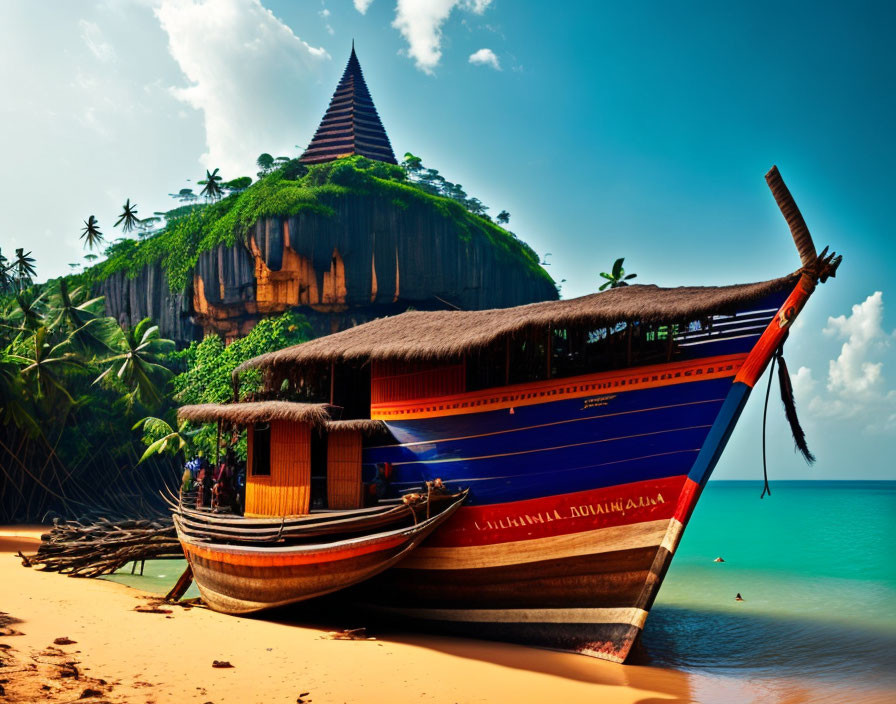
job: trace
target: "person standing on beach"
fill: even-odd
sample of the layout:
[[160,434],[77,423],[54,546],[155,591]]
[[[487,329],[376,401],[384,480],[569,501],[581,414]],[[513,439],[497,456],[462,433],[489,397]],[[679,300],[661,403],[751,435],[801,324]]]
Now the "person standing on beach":
[[205,458],[201,458],[200,467],[197,477],[197,487],[196,508],[202,508],[210,505],[211,501],[212,489],[214,481],[212,469]]

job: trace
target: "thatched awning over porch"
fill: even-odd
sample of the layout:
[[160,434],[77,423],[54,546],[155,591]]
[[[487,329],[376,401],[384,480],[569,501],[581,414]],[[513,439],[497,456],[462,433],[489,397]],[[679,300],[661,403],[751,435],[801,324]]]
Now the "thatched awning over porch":
[[329,409],[334,408],[326,404],[319,404],[277,401],[252,402],[221,404],[201,404],[184,406],[178,409],[178,419],[198,423],[224,421],[243,425],[278,420],[285,420],[297,422],[307,422],[318,427],[325,427],[327,423],[332,421]]

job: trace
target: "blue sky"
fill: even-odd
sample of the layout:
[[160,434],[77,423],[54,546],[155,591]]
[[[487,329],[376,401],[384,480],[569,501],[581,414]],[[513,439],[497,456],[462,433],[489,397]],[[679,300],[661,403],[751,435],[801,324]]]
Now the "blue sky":
[[[896,449],[896,322],[892,266],[896,249],[891,212],[896,183],[895,9],[893,3],[759,2],[547,3],[517,0],[212,0],[101,0],[77,3],[13,0],[0,4],[0,87],[6,97],[0,107],[0,185],[7,225],[0,237],[4,253],[20,245],[33,250],[41,277],[60,275],[83,254],[77,237],[80,221],[95,213],[108,233],[124,198],[138,201],[141,215],[172,206],[167,196],[216,166],[228,177],[253,173],[252,161],[262,151],[293,156],[308,142],[341,73],[353,38],[372,93],[396,152],[412,151],[493,209],[511,212],[511,228],[546,258],[566,297],[594,291],[599,273],[621,255],[640,281],[665,285],[757,281],[790,272],[799,264],[785,224],[762,179],[770,165],[779,165],[820,247],[829,244],[845,255],[841,273],[814,296],[788,343],[787,354],[806,431],[820,462],[808,471],[793,453],[775,400],[770,431],[773,475],[783,478],[896,478],[889,459]],[[761,397],[755,395],[715,476],[732,479],[756,477]]]

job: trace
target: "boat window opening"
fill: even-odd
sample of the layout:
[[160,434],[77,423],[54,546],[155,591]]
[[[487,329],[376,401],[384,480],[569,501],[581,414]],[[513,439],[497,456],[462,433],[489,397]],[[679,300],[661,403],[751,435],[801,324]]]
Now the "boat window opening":
[[311,487],[310,506],[312,510],[327,508],[327,434],[313,431],[310,438],[310,479]]
[[271,427],[269,423],[255,423],[252,427],[252,447],[251,470],[251,476],[271,476]]
[[[556,328],[551,331],[550,343],[540,331],[533,331],[521,338],[497,341],[483,349],[469,353],[466,374],[468,391],[539,381],[549,378],[563,379],[629,367],[663,363],[674,359],[679,353],[677,338],[687,331],[707,331],[710,327],[709,318],[683,322],[663,323],[624,322],[590,329],[578,327]],[[546,370],[545,359],[549,353],[550,359]]]
[[509,351],[509,346],[504,339],[499,342],[469,353],[466,358],[466,390],[470,391],[506,385],[509,368],[507,362],[507,358]]
[[371,391],[371,364],[336,364],[333,382],[333,403],[342,408],[340,419],[345,420],[370,418]]
[[671,360],[675,357],[677,350],[674,340],[675,331],[679,326],[675,324],[638,323],[633,326],[632,337],[632,351],[633,365],[640,366],[663,363]]
[[[267,387],[267,391],[272,392],[281,400],[310,403],[330,403],[330,368],[329,364],[291,365],[284,365],[285,369],[281,372],[282,376],[272,375]],[[286,379],[286,389],[276,393],[281,387],[277,379]]]
[[[482,348],[473,350],[462,358],[437,361],[375,360],[368,364],[335,364],[332,384],[333,402],[344,409],[341,418],[345,420],[370,417],[370,404],[395,403],[448,396],[477,390],[586,375],[632,367],[664,363],[673,360],[680,353],[679,342],[683,335],[711,329],[709,318],[687,321],[652,323],[623,321],[613,325],[597,327],[532,328],[498,340]],[[320,364],[317,376],[307,369],[291,378],[291,394],[312,402],[329,403],[331,390],[330,366]]]
[[548,367],[547,362],[548,346],[548,338],[547,331],[539,329],[530,330],[510,339],[509,367],[508,380],[510,384],[527,383],[547,379]]

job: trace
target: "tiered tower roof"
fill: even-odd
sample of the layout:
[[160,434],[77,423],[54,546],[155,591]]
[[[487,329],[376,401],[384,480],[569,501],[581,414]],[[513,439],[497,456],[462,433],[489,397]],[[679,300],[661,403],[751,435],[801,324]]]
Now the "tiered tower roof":
[[353,45],[348,63],[327,110],[312,140],[300,159],[304,163],[321,163],[356,154],[380,161],[391,163],[397,163],[388,137],[371,98]]

